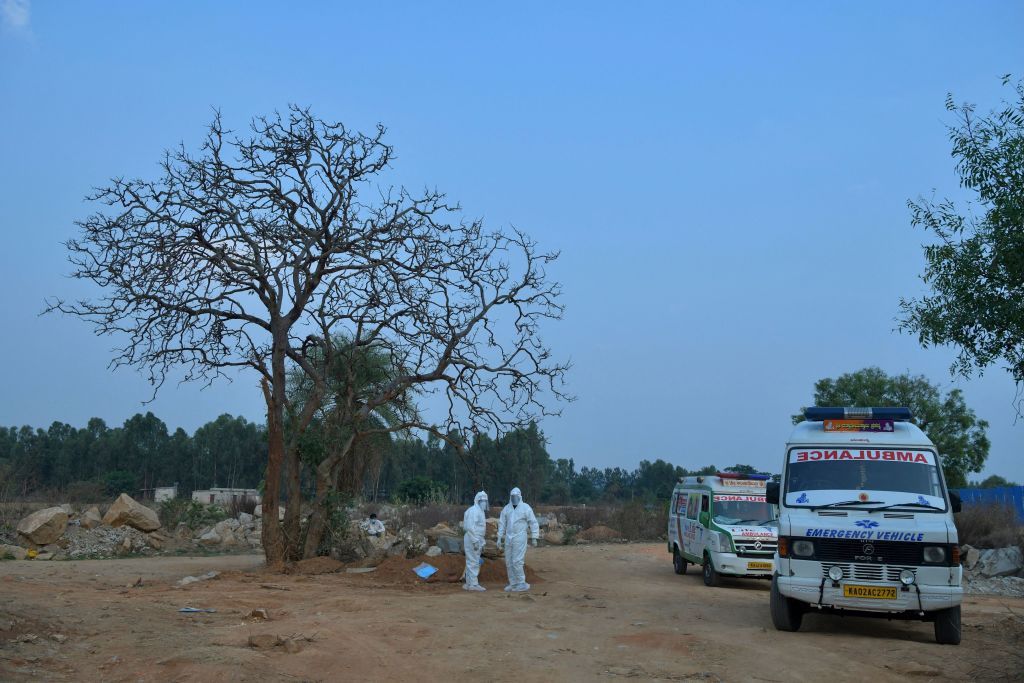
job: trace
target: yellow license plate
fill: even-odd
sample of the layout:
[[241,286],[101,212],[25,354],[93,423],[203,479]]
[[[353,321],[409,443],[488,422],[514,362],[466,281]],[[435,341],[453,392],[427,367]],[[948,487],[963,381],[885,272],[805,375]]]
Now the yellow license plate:
[[747,570],[771,570],[773,567],[773,563],[764,561],[752,561],[747,563]]
[[897,598],[897,591],[896,587],[869,586],[848,584],[843,586],[843,593],[844,597],[856,598],[885,599],[893,600]]

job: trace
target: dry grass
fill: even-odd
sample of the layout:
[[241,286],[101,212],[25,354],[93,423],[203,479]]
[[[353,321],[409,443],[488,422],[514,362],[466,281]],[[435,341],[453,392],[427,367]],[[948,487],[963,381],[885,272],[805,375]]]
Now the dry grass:
[[1018,521],[1014,510],[1009,506],[998,504],[973,504],[964,506],[964,510],[954,516],[960,544],[966,544],[979,548],[998,548],[1016,545],[1024,547],[1024,527]]

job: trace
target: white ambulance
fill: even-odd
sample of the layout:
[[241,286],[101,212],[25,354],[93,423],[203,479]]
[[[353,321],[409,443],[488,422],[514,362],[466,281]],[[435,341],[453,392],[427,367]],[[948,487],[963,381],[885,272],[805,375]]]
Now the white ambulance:
[[805,611],[828,613],[933,621],[936,642],[957,645],[961,639],[960,607],[962,594],[958,537],[952,514],[960,509],[959,496],[947,490],[936,447],[914,423],[908,408],[807,408],[804,421],[796,426],[787,444],[781,482],[767,486],[767,501],[779,504],[779,541],[770,599],[771,617],[777,630],[798,631]]
[[685,574],[690,563],[702,566],[704,584],[716,587],[721,575],[769,579],[773,573],[777,536],[775,507],[766,502],[764,491],[769,475],[744,475],[723,472],[713,475],[681,478],[675,487],[670,502],[668,530],[668,551],[672,554],[675,573]]

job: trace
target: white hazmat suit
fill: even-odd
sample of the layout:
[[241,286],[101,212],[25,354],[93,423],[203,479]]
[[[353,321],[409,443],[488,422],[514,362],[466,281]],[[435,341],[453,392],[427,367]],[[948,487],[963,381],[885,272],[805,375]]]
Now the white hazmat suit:
[[539,524],[531,507],[523,501],[519,487],[511,489],[510,502],[503,508],[499,520],[497,541],[499,548],[505,544],[505,556],[509,585],[505,587],[505,591],[528,591],[530,587],[526,580],[524,567],[528,532],[535,546],[539,535]]
[[486,530],[486,513],[489,502],[486,492],[481,491],[476,494],[473,505],[466,510],[463,521],[464,536],[465,574],[464,590],[475,591],[485,591],[486,589],[479,584],[478,579],[481,560],[481,552],[484,546]]

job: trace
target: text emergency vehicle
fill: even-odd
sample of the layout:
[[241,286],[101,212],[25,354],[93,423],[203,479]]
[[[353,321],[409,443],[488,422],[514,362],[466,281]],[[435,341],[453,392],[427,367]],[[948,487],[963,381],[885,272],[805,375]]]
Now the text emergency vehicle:
[[769,475],[744,475],[732,473],[720,473],[713,475],[681,478],[675,487],[670,502],[668,530],[668,550],[672,554],[675,573],[684,574],[691,563],[702,566],[704,583],[709,586],[718,585],[720,575],[769,579],[773,573],[777,536],[775,508],[765,501],[765,485]]
[[956,494],[947,491],[936,447],[911,420],[909,408],[807,408],[804,421],[796,426],[787,444],[781,482],[767,485],[766,500],[779,505],[779,539],[770,599],[771,617],[777,630],[798,631],[805,611],[813,611],[933,621],[936,642],[957,645],[961,639],[962,572],[953,513],[959,511],[960,501]]

